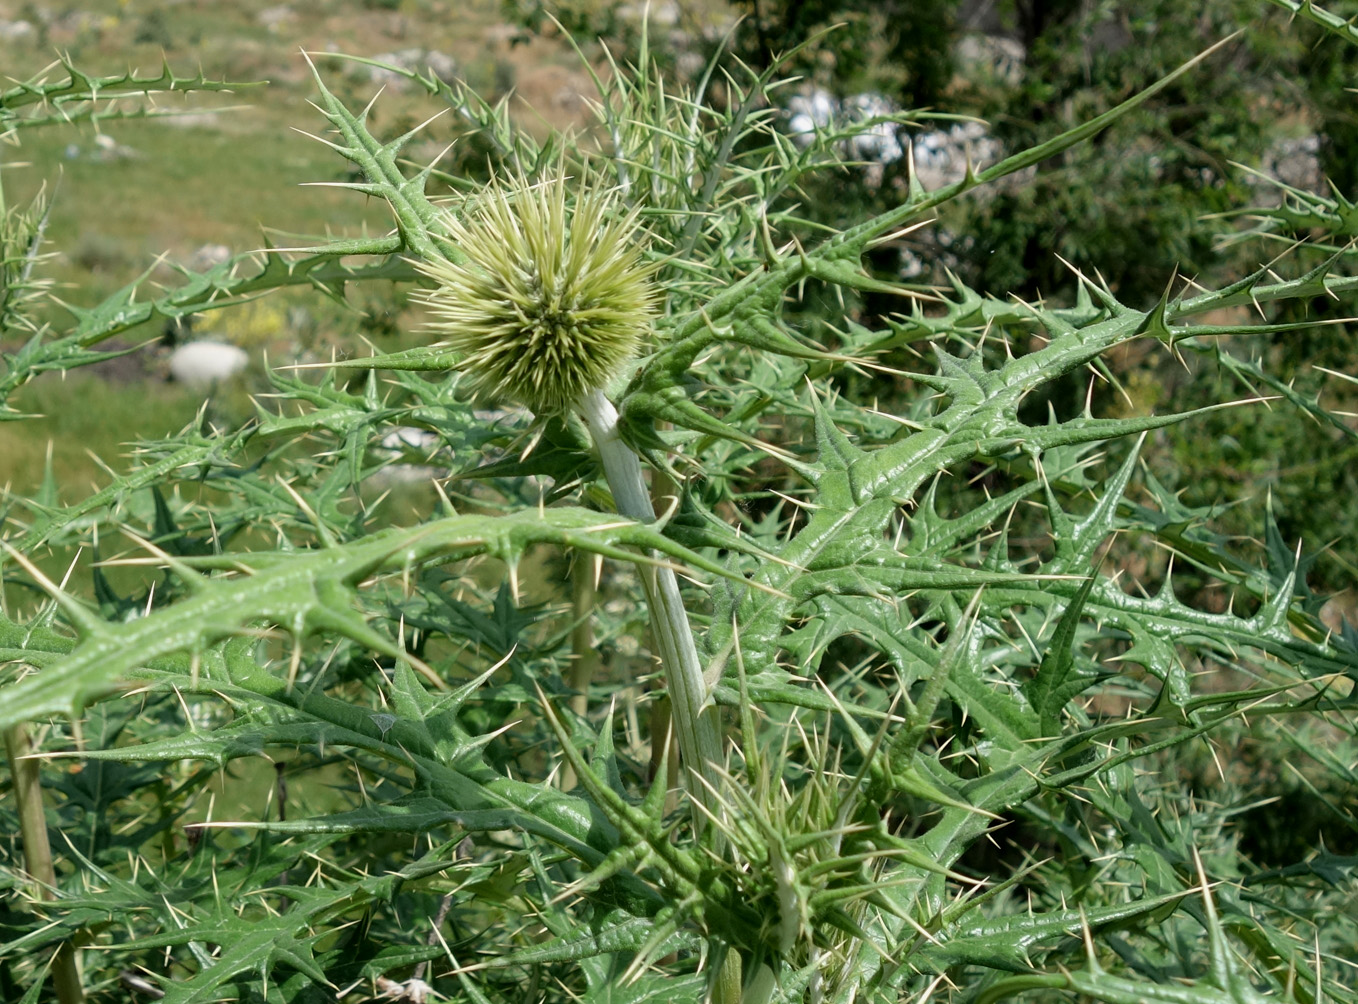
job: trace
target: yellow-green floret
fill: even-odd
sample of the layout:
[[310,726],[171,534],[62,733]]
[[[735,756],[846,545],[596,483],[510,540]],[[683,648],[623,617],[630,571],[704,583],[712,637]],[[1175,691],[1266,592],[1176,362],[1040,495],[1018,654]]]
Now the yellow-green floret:
[[513,399],[542,415],[570,410],[589,391],[603,387],[638,351],[655,312],[656,294],[650,279],[654,271],[642,258],[636,212],[621,212],[616,197],[595,185],[586,185],[568,202],[568,178],[560,174],[534,184],[521,178],[492,184],[464,206],[460,216],[446,216],[447,235],[467,260],[459,265],[445,260],[420,263],[419,268],[438,284],[419,295],[433,315],[431,330],[463,357],[461,365],[479,394]]

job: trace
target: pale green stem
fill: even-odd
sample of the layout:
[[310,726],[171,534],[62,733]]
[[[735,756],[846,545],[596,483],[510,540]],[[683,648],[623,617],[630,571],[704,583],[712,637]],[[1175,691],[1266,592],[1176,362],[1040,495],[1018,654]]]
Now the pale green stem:
[[[714,814],[721,812],[715,794],[721,790],[717,768],[724,763],[716,708],[707,705],[707,688],[692,632],[673,570],[646,565],[639,568],[651,615],[652,631],[662,661],[670,700],[673,731],[677,739],[682,763],[689,773],[685,787],[693,798]],[[589,427],[619,513],[642,522],[655,522],[656,516],[642,473],[639,458],[619,437],[617,411],[600,390],[594,390],[577,406]],[[742,963],[738,953],[730,949],[710,991],[711,1004],[741,1004]],[[700,815],[695,817],[699,826],[703,823]]]
[[[51,900],[55,898],[56,878],[44,810],[39,760],[27,757],[33,748],[25,725],[17,725],[5,730],[5,743],[20,820],[20,829],[23,845],[25,868],[34,885],[35,898]],[[81,1004],[84,998],[76,951],[69,941],[59,946],[52,960],[51,971],[58,1004]]]
[[[673,725],[685,768],[703,778],[684,785],[691,794],[711,811],[717,811],[711,793],[720,790],[716,768],[724,762],[715,708],[707,706],[707,691],[701,664],[673,570],[641,565],[640,572],[651,614],[652,629],[663,666],[672,707]],[[619,514],[644,522],[654,522],[656,518],[637,455],[619,438],[617,411],[600,390],[594,390],[577,405],[589,427]]]

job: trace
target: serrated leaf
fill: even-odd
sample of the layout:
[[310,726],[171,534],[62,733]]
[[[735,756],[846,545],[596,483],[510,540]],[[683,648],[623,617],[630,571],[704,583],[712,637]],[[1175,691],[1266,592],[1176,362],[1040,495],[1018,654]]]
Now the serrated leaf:
[[1060,716],[1067,703],[1094,683],[1096,677],[1079,669],[1076,664],[1075,652],[1076,636],[1082,614],[1095,582],[1095,576],[1089,576],[1062,614],[1035,676],[1025,687],[1029,701],[1039,716],[1041,733],[1048,736],[1057,735],[1061,732]]
[[499,517],[455,516],[410,530],[395,530],[305,555],[256,553],[248,557],[204,558],[192,562],[199,566],[221,565],[251,571],[248,590],[233,579],[216,579],[176,604],[126,624],[99,626],[64,660],[10,689],[0,716],[0,728],[45,715],[74,713],[90,698],[164,655],[203,649],[261,620],[278,624],[299,638],[319,628],[348,635],[364,644],[387,645],[348,606],[344,591],[362,578],[382,570],[395,571],[434,560],[447,561],[488,553],[510,561],[534,544],[550,542],[634,562],[653,560],[623,548],[643,548],[686,559],[694,566],[725,575],[722,567],[669,541],[654,529],[616,517],[582,510],[561,508]]

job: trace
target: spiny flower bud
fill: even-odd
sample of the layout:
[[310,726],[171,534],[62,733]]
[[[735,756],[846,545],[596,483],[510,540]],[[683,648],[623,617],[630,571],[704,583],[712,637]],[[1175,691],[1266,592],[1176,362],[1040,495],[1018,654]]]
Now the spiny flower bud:
[[534,184],[521,176],[492,184],[466,204],[461,215],[444,217],[448,236],[467,259],[462,264],[441,260],[420,263],[418,267],[438,285],[418,295],[435,317],[431,327],[445,345],[463,355],[462,367],[479,393],[516,400],[540,415],[571,410],[587,393],[603,387],[638,350],[656,308],[656,293],[650,281],[654,271],[640,256],[637,212],[621,213],[614,197],[596,184],[584,184],[571,205],[567,200],[567,177],[562,173]]

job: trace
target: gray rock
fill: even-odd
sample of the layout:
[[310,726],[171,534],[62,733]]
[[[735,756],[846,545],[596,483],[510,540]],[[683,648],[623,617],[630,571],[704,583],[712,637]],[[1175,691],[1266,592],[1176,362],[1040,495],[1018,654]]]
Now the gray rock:
[[[457,78],[457,64],[453,58],[438,51],[414,47],[379,54],[369,58],[392,67],[424,74],[431,73],[447,82]],[[406,78],[386,67],[380,66],[366,66],[368,77],[374,83],[385,85],[402,91],[408,82]]]
[[989,75],[1012,86],[1016,86],[1021,82],[1026,60],[1026,51],[1021,42],[1005,36],[980,32],[971,32],[962,36],[954,50],[962,74],[970,77],[980,74]]

